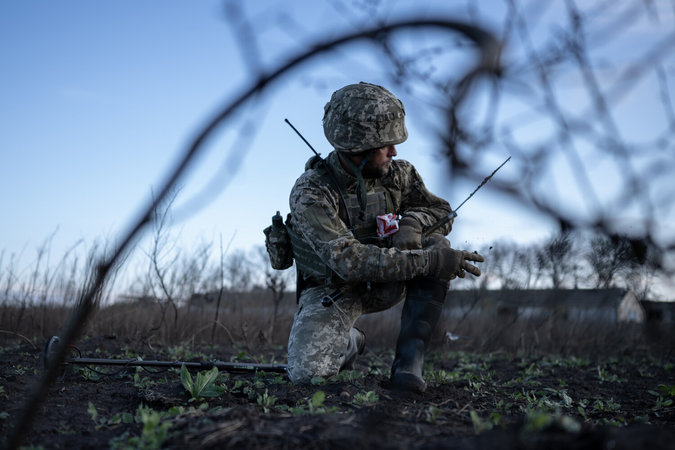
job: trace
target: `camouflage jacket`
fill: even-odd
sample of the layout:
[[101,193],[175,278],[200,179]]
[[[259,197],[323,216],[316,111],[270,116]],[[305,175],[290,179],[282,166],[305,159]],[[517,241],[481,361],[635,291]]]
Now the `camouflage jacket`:
[[[306,240],[321,260],[343,280],[348,283],[401,281],[429,274],[429,257],[427,250],[401,250],[387,246],[361,243],[340,216],[340,194],[321,170],[311,166],[311,158],[305,171],[297,180],[290,194],[291,227]],[[403,160],[393,160],[389,173],[379,180],[391,199],[395,211],[380,211],[379,215],[391,212],[415,217],[425,228],[451,212],[449,203],[434,195],[427,190],[420,176],[412,164]],[[336,152],[331,152],[326,159],[346,197],[355,197],[358,188],[356,178],[347,172],[340,163]],[[373,190],[377,180],[366,179],[366,185],[369,193]],[[450,231],[451,225],[441,230],[445,235]]]

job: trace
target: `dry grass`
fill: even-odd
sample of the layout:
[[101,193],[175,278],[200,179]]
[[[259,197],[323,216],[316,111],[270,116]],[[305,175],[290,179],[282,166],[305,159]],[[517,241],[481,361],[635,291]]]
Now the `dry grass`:
[[[120,336],[135,342],[156,342],[166,344],[201,344],[206,343],[250,350],[273,346],[285,347],[295,311],[295,296],[289,293],[280,304],[274,336],[270,335],[273,304],[267,292],[242,294],[230,294],[221,308],[218,321],[214,325],[215,308],[210,305],[183,307],[174,312],[153,301],[115,304],[98,309],[85,328],[84,334],[91,336]],[[574,322],[554,319],[527,320],[515,318],[506,321],[478,317],[461,319],[444,314],[434,335],[433,346],[444,349],[486,352],[504,352],[516,354],[571,354],[598,355],[630,353],[649,350],[671,355],[675,345],[675,333],[669,327],[654,325],[600,324],[592,322]],[[70,312],[67,307],[45,306],[25,308],[3,305],[0,310],[0,342],[25,336],[38,343],[53,335],[58,335]],[[366,332],[370,349],[394,349],[399,327],[401,304],[387,311],[364,316],[357,321],[357,326]],[[446,331],[462,338],[452,341],[446,337]]]

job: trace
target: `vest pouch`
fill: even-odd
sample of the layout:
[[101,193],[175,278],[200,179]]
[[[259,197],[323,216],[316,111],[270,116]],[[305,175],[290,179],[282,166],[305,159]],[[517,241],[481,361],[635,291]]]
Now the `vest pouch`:
[[287,229],[292,245],[293,256],[295,260],[297,267],[305,279],[312,279],[317,282],[322,282],[331,276],[332,271],[321,259],[314,251],[301,235],[289,225]]

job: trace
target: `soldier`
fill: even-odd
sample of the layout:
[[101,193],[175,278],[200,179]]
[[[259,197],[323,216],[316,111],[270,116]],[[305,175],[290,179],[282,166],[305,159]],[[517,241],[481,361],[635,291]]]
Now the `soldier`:
[[[393,94],[381,86],[361,82],[337,90],[326,105],[323,121],[324,133],[335,150],[325,159],[315,156],[310,159],[290,194],[290,214],[287,223],[298,274],[298,306],[288,343],[288,371],[291,381],[297,384],[308,383],[316,376],[329,377],[345,369],[351,369],[358,354],[363,353],[366,335],[352,325],[360,315],[385,310],[405,299],[391,376],[392,387],[424,393],[426,385],[422,376],[424,353],[442,309],[450,279],[465,276],[465,270],[479,277],[481,271],[467,261],[483,262],[483,257],[475,253],[453,250],[445,236],[451,231],[452,221],[424,240],[422,234],[424,229],[451,213],[450,204],[428,191],[416,169],[408,161],[392,159],[398,154],[395,146],[404,142],[408,136],[404,121],[404,106]],[[393,212],[401,217],[398,231],[390,237],[377,237],[376,217]],[[321,300],[328,296],[335,302],[325,307]]]

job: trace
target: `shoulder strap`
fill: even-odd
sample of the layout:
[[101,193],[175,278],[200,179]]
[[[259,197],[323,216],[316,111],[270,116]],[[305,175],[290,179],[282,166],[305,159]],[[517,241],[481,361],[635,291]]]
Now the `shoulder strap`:
[[341,208],[339,209],[345,212],[345,217],[342,219],[345,219],[347,227],[351,229],[353,222],[349,209],[347,206],[342,188],[335,175],[333,171],[325,159],[321,159],[318,167],[323,171],[327,179],[333,187],[337,190],[340,200]]

